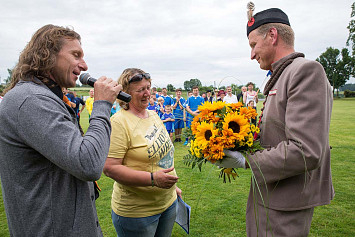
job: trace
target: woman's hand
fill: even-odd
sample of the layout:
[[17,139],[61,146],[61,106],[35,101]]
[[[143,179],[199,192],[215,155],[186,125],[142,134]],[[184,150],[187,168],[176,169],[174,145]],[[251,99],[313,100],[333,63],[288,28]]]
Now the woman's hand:
[[182,190],[176,186],[176,192],[178,196],[182,199],[181,193],[182,195]]
[[168,169],[163,169],[153,173],[154,182],[155,186],[159,187],[160,188],[167,189],[171,188],[174,184],[178,182],[178,177],[171,175],[167,174],[175,169],[173,167]]

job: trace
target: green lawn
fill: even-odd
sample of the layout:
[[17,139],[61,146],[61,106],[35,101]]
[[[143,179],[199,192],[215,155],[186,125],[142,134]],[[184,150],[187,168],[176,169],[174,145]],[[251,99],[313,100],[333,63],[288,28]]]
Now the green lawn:
[[[192,207],[190,232],[190,236],[214,236],[246,236],[245,227],[245,209],[249,190],[250,178],[250,170],[240,170],[238,179],[231,183],[223,184],[221,179],[218,179],[218,170],[208,164],[203,167],[203,172],[184,166],[182,157],[186,154],[186,147],[180,144],[175,144],[176,149],[175,158],[175,167],[180,178],[178,185],[183,191],[183,199]],[[316,208],[313,219],[310,236],[328,237],[341,236],[355,236],[355,195],[353,190],[355,167],[355,144],[354,140],[355,128],[355,98],[350,99],[338,99],[334,101],[330,135],[330,143],[332,147],[332,175],[336,194],[334,199],[330,205]],[[113,181],[103,175],[99,181],[102,191],[97,202],[97,209],[101,226],[105,236],[116,236],[110,217],[110,203]],[[8,232],[2,199],[0,205],[0,236],[9,236]],[[176,223],[172,236],[188,236]],[[88,125],[88,117],[85,110],[81,119],[84,131]]]

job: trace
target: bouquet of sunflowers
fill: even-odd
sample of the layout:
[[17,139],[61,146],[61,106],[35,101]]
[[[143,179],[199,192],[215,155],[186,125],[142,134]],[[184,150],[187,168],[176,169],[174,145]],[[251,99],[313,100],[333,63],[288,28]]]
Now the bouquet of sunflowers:
[[[186,130],[187,135],[190,139],[190,148],[187,155],[184,156],[184,163],[193,168],[197,165],[201,171],[202,164],[208,161],[214,164],[221,161],[226,157],[223,150],[227,149],[240,152],[244,154],[257,151],[262,149],[258,141],[254,140],[254,136],[260,132],[259,128],[251,123],[251,119],[255,119],[257,115],[256,110],[251,107],[244,107],[241,102],[229,104],[220,101],[215,103],[206,102],[198,108],[200,112],[199,115],[194,117],[190,130]],[[235,168],[222,168],[220,172],[220,177],[223,177],[224,182],[226,182],[226,177],[235,179],[237,175]]]

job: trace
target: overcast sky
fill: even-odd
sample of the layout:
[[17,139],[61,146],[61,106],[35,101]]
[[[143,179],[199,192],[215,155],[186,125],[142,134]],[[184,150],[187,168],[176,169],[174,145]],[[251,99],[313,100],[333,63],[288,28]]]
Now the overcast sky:
[[[168,84],[172,84],[176,87],[183,87],[184,81],[197,77],[205,86],[214,85],[245,84],[251,80],[260,88],[267,72],[260,69],[258,63],[250,60],[250,50],[246,34],[247,12],[246,7],[248,0],[213,0],[107,0],[103,1],[91,0],[52,1],[38,0],[0,0],[0,76],[3,81],[8,76],[7,69],[15,66],[19,55],[36,30],[46,24],[53,24],[63,26],[72,26],[81,36],[85,59],[89,67],[88,71],[93,77],[108,76],[116,80],[125,68],[136,67],[150,73],[155,86],[164,87]],[[286,12],[296,36],[295,45],[296,51],[303,52],[307,58],[314,60],[330,46],[339,49],[345,48],[348,35],[347,27],[350,19],[352,1],[346,0],[299,0],[295,1],[275,0],[254,0],[256,9],[254,13],[273,7],[279,8]],[[355,83],[352,78],[349,83]]]

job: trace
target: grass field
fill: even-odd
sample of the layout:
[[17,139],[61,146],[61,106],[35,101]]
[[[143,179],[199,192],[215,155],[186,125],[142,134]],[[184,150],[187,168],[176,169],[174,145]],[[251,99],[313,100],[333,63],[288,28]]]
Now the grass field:
[[[175,156],[175,167],[180,178],[178,185],[183,191],[183,199],[192,207],[190,231],[190,236],[198,237],[231,236],[246,236],[245,227],[245,211],[250,181],[250,170],[239,170],[240,177],[232,183],[223,184],[221,179],[218,179],[218,170],[210,165],[204,165],[202,173],[196,169],[192,170],[183,164],[183,157],[187,152],[187,148],[180,144],[175,144],[176,151]],[[334,101],[330,134],[330,143],[332,147],[332,170],[333,182],[336,194],[334,199],[330,205],[318,207],[315,210],[310,235],[319,237],[350,236],[355,236],[355,195],[353,189],[354,185],[355,161],[355,98],[351,99],[338,99]],[[113,181],[103,175],[99,181],[102,191],[96,205],[101,226],[105,236],[116,236],[111,220],[110,214],[111,210],[110,203]],[[9,236],[2,199],[0,205],[0,236]],[[172,237],[188,236],[176,223]],[[88,126],[88,114],[84,111],[81,119],[84,131]]]

